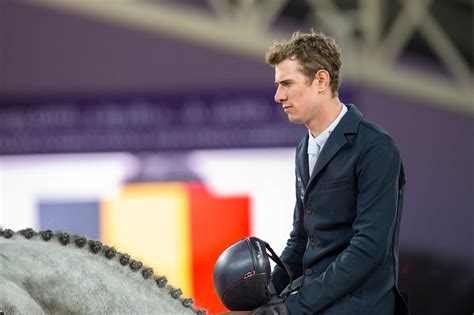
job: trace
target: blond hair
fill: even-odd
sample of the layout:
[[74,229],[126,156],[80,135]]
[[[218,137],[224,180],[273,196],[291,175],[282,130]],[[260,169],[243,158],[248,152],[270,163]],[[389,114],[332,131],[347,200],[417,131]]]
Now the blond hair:
[[265,57],[265,61],[270,65],[274,66],[287,59],[294,59],[298,60],[302,68],[301,70],[309,82],[313,81],[318,70],[326,70],[329,74],[331,79],[330,84],[331,90],[333,95],[337,95],[340,83],[341,51],[334,39],[323,34],[312,30],[310,33],[305,33],[295,32],[289,40],[285,42],[278,42],[271,46]]

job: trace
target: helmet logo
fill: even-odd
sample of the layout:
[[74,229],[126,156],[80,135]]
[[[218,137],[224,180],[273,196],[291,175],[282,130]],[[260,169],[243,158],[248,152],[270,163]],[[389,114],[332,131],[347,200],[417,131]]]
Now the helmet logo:
[[245,272],[244,279],[245,279],[249,278],[255,275],[255,270],[251,270],[253,271],[250,271],[246,273]]

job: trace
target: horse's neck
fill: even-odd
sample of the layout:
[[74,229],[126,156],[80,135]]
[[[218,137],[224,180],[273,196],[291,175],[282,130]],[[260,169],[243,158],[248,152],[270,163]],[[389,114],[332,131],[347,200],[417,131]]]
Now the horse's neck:
[[[181,299],[172,297],[169,286],[158,287],[154,278],[144,279],[141,272],[133,272],[129,266],[122,266],[119,262],[119,255],[107,260],[102,253],[94,254],[88,250],[87,246],[78,249],[74,244],[62,245],[57,240],[43,241],[38,235],[29,240],[24,239],[21,235],[15,235],[10,239],[0,238],[0,282],[8,283],[10,293],[0,291],[0,309],[8,307],[9,303],[14,304],[30,302],[36,304],[47,313],[98,313],[102,311],[109,313],[135,313],[178,314],[194,313],[192,309],[184,307]],[[12,295],[12,288],[18,292]],[[32,301],[27,300],[30,296]]]

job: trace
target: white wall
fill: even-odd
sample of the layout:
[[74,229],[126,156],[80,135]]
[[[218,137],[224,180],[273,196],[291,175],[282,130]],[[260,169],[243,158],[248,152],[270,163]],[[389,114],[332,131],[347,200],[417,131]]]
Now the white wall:
[[126,174],[132,170],[134,161],[133,157],[127,154],[73,154],[69,155],[48,155],[0,157],[0,226],[15,230],[27,227],[37,228],[36,208],[39,201],[44,200],[88,201],[101,199],[114,194],[120,189],[122,180]]
[[[16,230],[27,227],[37,228],[36,207],[39,200],[78,201],[100,200],[118,193],[125,179],[137,170],[138,160],[134,155],[126,153],[108,153],[106,154],[78,154],[56,155],[20,156],[0,157],[0,226]],[[290,231],[294,202],[294,149],[257,149],[253,150],[217,150],[193,151],[188,156],[189,165],[207,184],[211,192],[219,195],[248,194],[252,201],[252,234],[269,242],[278,253],[282,250]]]

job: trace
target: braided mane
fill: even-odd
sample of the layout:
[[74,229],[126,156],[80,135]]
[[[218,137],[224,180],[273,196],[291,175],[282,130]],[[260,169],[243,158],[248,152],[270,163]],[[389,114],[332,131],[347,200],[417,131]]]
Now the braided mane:
[[143,280],[154,280],[156,290],[166,290],[172,298],[180,302],[183,307],[183,311],[186,309],[198,315],[205,315],[206,311],[200,309],[194,308],[192,298],[182,298],[182,290],[169,285],[166,276],[155,275],[153,269],[148,267],[144,266],[142,262],[131,258],[128,254],[119,252],[113,247],[102,244],[100,241],[89,239],[83,236],[74,235],[64,232],[54,232],[50,230],[45,230],[37,232],[30,228],[15,232],[9,229],[0,230],[0,238],[15,240],[33,240],[47,242],[51,242],[56,239],[58,246],[74,248],[92,253],[95,257],[111,261],[116,261],[118,266],[129,271],[131,275],[136,273],[140,273]]

